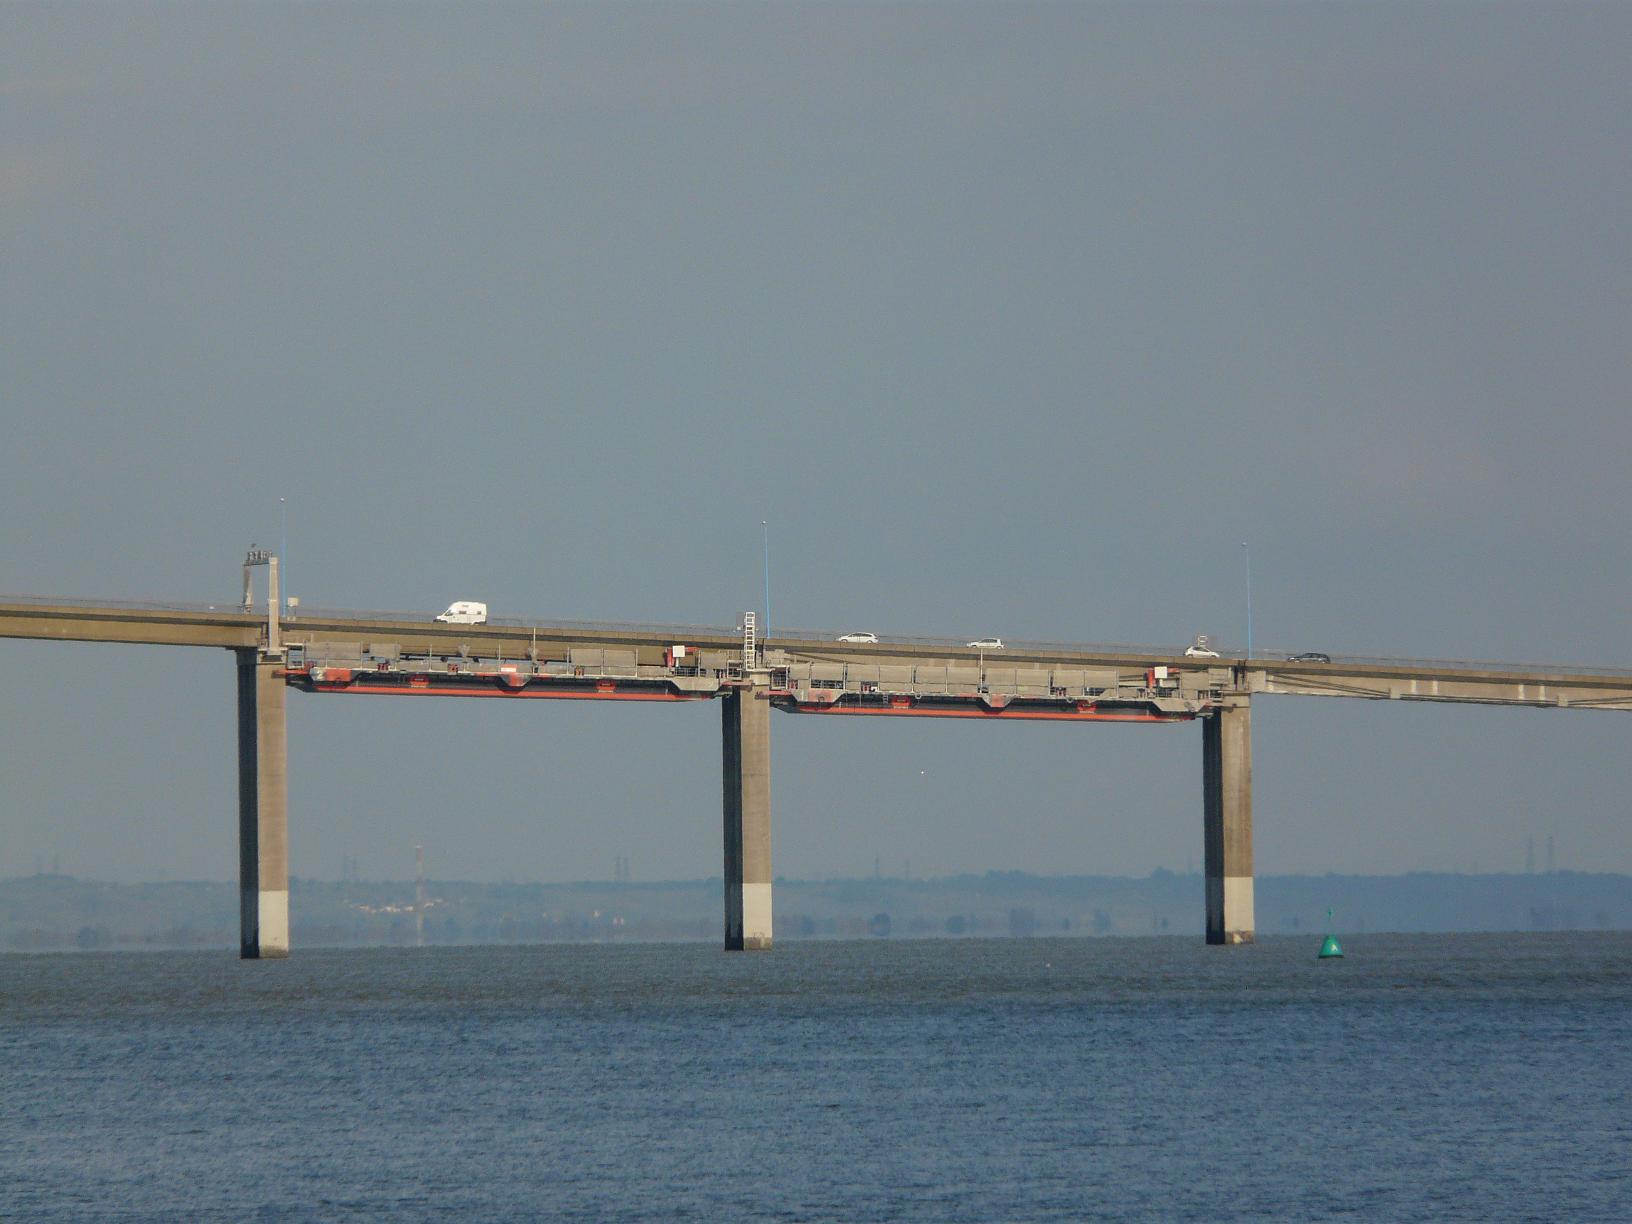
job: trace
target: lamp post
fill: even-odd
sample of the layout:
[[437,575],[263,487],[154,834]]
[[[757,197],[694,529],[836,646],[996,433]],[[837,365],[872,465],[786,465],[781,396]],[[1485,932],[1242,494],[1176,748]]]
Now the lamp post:
[[1249,544],[1243,540],[1242,545],[1245,561],[1246,601],[1246,610],[1247,660],[1251,661],[1252,655],[1253,632],[1252,627],[1252,584],[1250,550]]
[[768,638],[771,621],[771,607],[769,570],[768,520],[762,520],[764,567],[764,593],[765,623],[761,631],[761,640]]
[[282,569],[282,589],[287,591],[287,570],[286,566],[287,546],[287,511],[286,498],[280,495],[280,546],[278,555]]

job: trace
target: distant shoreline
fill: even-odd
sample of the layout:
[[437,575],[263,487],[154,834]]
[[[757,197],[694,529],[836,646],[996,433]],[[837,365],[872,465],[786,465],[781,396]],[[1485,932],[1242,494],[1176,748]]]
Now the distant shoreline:
[[[1015,871],[923,879],[876,877],[775,882],[776,939],[1202,935],[1203,877],[1160,870],[1144,877],[1040,876]],[[1333,929],[1351,934],[1587,930],[1632,930],[1632,874],[1582,872],[1470,874],[1420,872],[1389,876],[1258,876],[1255,929],[1265,936],[1323,931],[1330,907]],[[422,940],[429,945],[694,940],[721,939],[721,880],[496,883],[427,880]],[[44,874],[0,879],[0,951],[202,948],[237,948],[238,887],[234,881],[181,881],[126,884]],[[421,938],[415,881],[291,880],[292,940],[296,946],[412,946]]]

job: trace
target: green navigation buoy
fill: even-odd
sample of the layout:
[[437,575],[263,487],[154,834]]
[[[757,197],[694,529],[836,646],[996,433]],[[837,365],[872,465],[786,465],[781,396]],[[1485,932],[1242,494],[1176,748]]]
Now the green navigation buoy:
[[[1317,959],[1342,958],[1344,954],[1338,941],[1333,934],[1328,933],[1325,937]],[[1329,907],[1327,914],[1328,918],[1328,928],[1330,929],[1333,912]]]

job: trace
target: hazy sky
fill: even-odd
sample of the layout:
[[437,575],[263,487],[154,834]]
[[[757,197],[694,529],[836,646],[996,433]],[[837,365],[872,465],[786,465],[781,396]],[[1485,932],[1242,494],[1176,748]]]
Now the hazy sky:
[[[1632,6],[1611,4],[9,5],[0,8],[0,592],[230,601],[248,544],[275,545],[287,497],[289,590],[309,605],[437,611],[453,598],[485,598],[497,615],[729,624],[761,599],[761,518],[770,520],[773,612],[780,625],[1112,642],[1245,638],[1244,540],[1251,541],[1255,646],[1632,667]],[[482,879],[604,879],[621,853],[637,879],[718,875],[721,859],[718,709],[356,700],[290,695],[292,870],[406,877],[422,840],[432,875]],[[774,867],[783,876],[987,870],[1135,874],[1201,865],[1201,729],[828,720],[774,717]],[[1560,867],[1632,872],[1632,715],[1281,698],[1255,702],[1255,824],[1259,872],[1514,870],[1552,834]],[[235,670],[225,651],[0,642],[0,877],[46,868],[121,880],[236,876]]]

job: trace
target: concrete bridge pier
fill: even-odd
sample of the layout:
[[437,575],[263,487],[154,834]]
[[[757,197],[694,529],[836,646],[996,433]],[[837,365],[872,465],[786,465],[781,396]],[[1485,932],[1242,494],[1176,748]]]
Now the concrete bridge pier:
[[241,958],[286,958],[290,952],[287,841],[286,683],[279,673],[284,665],[281,659],[264,660],[256,649],[237,649]]
[[1210,944],[1235,944],[1255,942],[1251,793],[1251,711],[1248,697],[1227,698],[1226,703],[1203,718],[1204,854],[1206,889],[1206,942]]
[[725,940],[725,950],[769,950],[772,944],[772,898],[770,802],[770,710],[767,675],[750,673],[752,685],[733,691],[722,700]]

